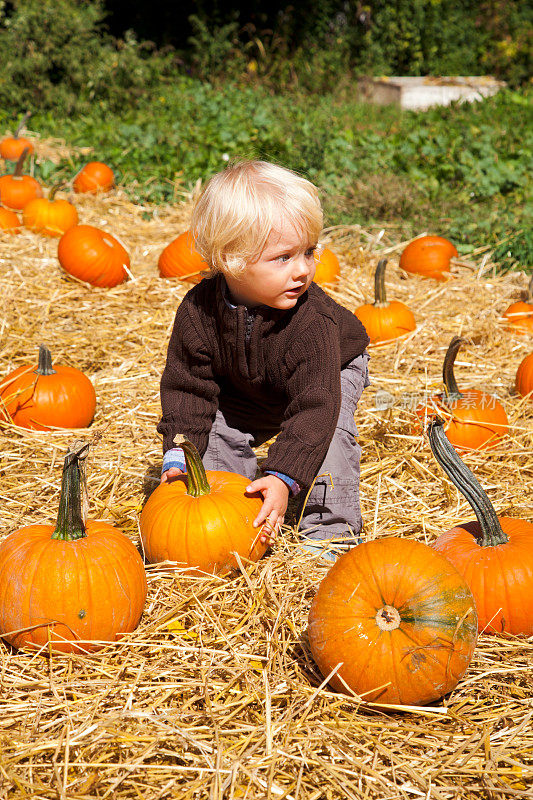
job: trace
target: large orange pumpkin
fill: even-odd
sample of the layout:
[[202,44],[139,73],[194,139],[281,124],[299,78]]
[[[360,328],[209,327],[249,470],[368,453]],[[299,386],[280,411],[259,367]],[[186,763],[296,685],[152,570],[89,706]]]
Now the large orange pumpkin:
[[96,405],[96,397],[94,388],[88,377],[74,367],[52,364],[51,354],[47,347],[41,345],[39,349],[38,365],[20,366],[0,382],[0,419],[9,420],[20,427],[38,430],[48,430],[52,427],[63,428],[83,428],[89,426],[94,416]]
[[371,344],[380,344],[392,340],[416,329],[416,322],[410,309],[400,301],[387,301],[385,286],[385,271],[387,260],[382,258],[378,263],[375,273],[375,300],[373,304],[366,304],[358,307],[354,312],[364,326],[370,338]]
[[80,193],[90,193],[95,194],[108,191],[114,186],[115,180],[113,171],[104,162],[94,161],[85,165],[74,178],[73,185],[75,192]]
[[6,160],[18,161],[23,151],[27,149],[27,154],[31,155],[34,151],[34,147],[30,140],[20,135],[20,132],[31,114],[31,112],[26,112],[18,126],[13,136],[5,137],[0,143],[0,156]]
[[23,219],[24,225],[35,232],[52,237],[60,237],[70,228],[78,224],[78,216],[76,208],[65,199],[55,199],[55,194],[62,184],[58,184],[51,189],[47,198],[37,198],[31,201],[23,209]]
[[174,277],[197,284],[209,272],[209,266],[202,258],[196,249],[195,244],[190,231],[185,231],[164,248],[159,258],[158,265],[159,272],[162,277]]
[[473,597],[463,578],[447,559],[435,553],[429,546],[414,540],[387,537],[360,544],[340,557],[331,568],[321,583],[310,610],[308,634],[312,654],[324,677],[331,676],[329,683],[340,692],[351,690],[366,700],[389,704],[421,705],[435,701],[453,689],[467,669],[476,643],[477,619]]
[[18,160],[13,174],[7,174],[0,177],[0,196],[4,205],[10,209],[21,210],[33,199],[43,196],[42,188],[36,179],[31,176],[22,174],[23,164],[28,151],[26,147]]
[[58,248],[58,258],[61,265],[66,272],[81,280],[100,287],[113,287],[125,281],[128,277],[130,262],[128,253],[119,241],[109,233],[93,226],[87,225],[75,225],[65,232],[59,241]]
[[20,233],[21,223],[18,217],[14,211],[1,207],[0,208],[0,230],[9,233]]
[[0,544],[0,635],[16,648],[38,649],[80,653],[100,649],[105,643],[119,639],[122,634],[133,631],[138,625],[146,599],[147,585],[143,562],[135,546],[121,531],[107,523],[86,520],[84,458],[87,446],[77,442],[68,452],[64,462],[61,494],[56,525],[34,524],[15,531]]
[[458,255],[457,249],[449,240],[439,236],[422,236],[409,243],[401,254],[399,266],[407,272],[412,273],[442,281],[446,280],[450,273],[450,259]]
[[[446,420],[446,434],[453,445],[463,450],[477,450],[495,446],[507,434],[509,426],[507,415],[502,405],[495,397],[477,389],[459,391],[454,374],[454,362],[459,349],[465,340],[459,337],[453,337],[448,348],[443,365],[443,378],[445,392],[431,398],[428,406],[418,406],[415,412],[419,422],[440,415]],[[415,430],[420,431],[421,426],[417,423]]]
[[514,302],[510,305],[502,315],[506,320],[506,328],[514,333],[525,334],[533,334],[533,274],[528,285],[527,300]]
[[232,552],[237,552],[242,559],[256,561],[263,555],[267,548],[260,540],[260,529],[254,529],[252,523],[262,506],[262,499],[257,495],[246,495],[246,488],[250,481],[239,474],[212,470],[206,472],[198,452],[192,443],[183,437],[176,437],[175,441],[183,448],[187,466],[187,478],[166,482],[157,487],[146,502],[140,517],[140,532],[147,559],[151,562],[171,560],[201,571],[210,573],[226,571],[238,565]]
[[[525,397],[529,394],[533,393],[533,351],[523,359],[517,370],[515,384],[516,391],[521,395]],[[533,400],[533,394],[531,398]]]
[[498,517],[488,497],[475,477],[461,460],[445,435],[441,420],[434,420],[429,427],[429,440],[436,459],[451,480],[468,501],[478,520],[464,523],[440,535],[434,543],[434,548],[449,559],[463,576],[472,592],[476,603],[480,632],[533,635],[533,607],[531,600],[533,589],[533,524],[524,520],[506,517]]
[[316,269],[313,281],[320,285],[334,284],[338,283],[340,276],[340,265],[338,257],[331,249],[324,247],[321,251],[315,250],[314,257],[315,255]]

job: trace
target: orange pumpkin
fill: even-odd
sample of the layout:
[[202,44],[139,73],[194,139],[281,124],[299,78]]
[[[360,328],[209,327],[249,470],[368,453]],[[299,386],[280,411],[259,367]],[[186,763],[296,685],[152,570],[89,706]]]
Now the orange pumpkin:
[[340,276],[340,266],[339,259],[333,251],[325,246],[321,251],[315,250],[314,254],[316,263],[316,268],[314,281],[321,286],[325,285],[338,283]]
[[108,191],[114,186],[115,180],[113,171],[104,162],[94,161],[85,165],[74,178],[73,185],[75,192],[80,193],[90,193],[95,194]]
[[142,560],[134,544],[118,529],[105,522],[87,521],[86,513],[84,458],[88,446],[77,442],[65,457],[57,525],[34,524],[15,531],[0,544],[0,635],[14,647],[80,653],[99,650],[107,642],[114,641],[137,627],[144,607],[147,589],[146,575]]
[[206,473],[199,454],[194,445],[184,437],[175,437],[175,442],[184,449],[187,468],[187,479],[179,479],[164,483],[157,487],[146,502],[140,517],[140,532],[146,557],[151,562],[171,560],[203,572],[214,573],[225,572],[238,565],[233,553],[237,552],[242,559],[257,561],[268,548],[260,542],[260,529],[255,529],[252,524],[262,506],[262,499],[257,495],[246,495],[249,479],[235,473],[211,470]]
[[0,230],[11,233],[20,233],[21,223],[16,213],[8,209],[0,207]]
[[128,272],[130,265],[129,255],[121,243],[109,233],[93,226],[87,225],[76,225],[68,229],[59,240],[58,249],[58,260],[65,271],[78,279],[99,287],[113,287],[125,281],[128,277]]
[[[433,418],[438,414],[446,419],[446,434],[453,445],[463,450],[477,450],[495,446],[507,434],[509,426],[507,415],[502,405],[495,397],[477,389],[470,389],[463,392],[458,389],[454,374],[454,362],[460,347],[465,341],[459,337],[453,337],[448,348],[443,365],[443,380],[446,392],[432,397],[428,406],[418,406],[415,412],[419,421],[423,421],[427,418]],[[414,431],[419,432],[421,425],[417,424]]]
[[[515,384],[516,391],[521,395],[525,397],[533,392],[533,351],[523,359],[517,370]],[[533,399],[533,394],[530,398]]]
[[399,265],[406,272],[412,273],[442,281],[446,280],[450,273],[450,259],[458,255],[457,249],[449,240],[439,236],[424,236],[416,239],[408,244],[401,255]]
[[387,260],[382,258],[378,264],[375,273],[375,302],[371,304],[366,304],[359,307],[354,312],[365,328],[372,344],[380,344],[392,340],[416,329],[416,324],[413,314],[407,306],[400,301],[387,301],[385,286],[385,271]]
[[196,249],[195,244],[190,231],[185,231],[166,246],[159,257],[158,266],[159,272],[162,277],[174,277],[194,283],[198,283],[209,271],[209,266],[202,258]]
[[18,161],[23,151],[27,149],[27,154],[31,155],[34,151],[34,146],[27,138],[20,136],[20,132],[31,114],[30,112],[26,112],[18,126],[13,136],[5,137],[0,143],[0,156],[6,160]]
[[431,446],[436,459],[451,480],[468,501],[478,520],[464,523],[439,536],[433,546],[455,566],[470,587],[476,603],[480,632],[533,635],[533,607],[530,600],[533,590],[533,524],[524,520],[505,517],[498,517],[488,497],[475,477],[461,460],[445,435],[441,419],[431,422],[428,432]]
[[510,305],[502,315],[506,320],[506,328],[514,333],[525,334],[529,333],[533,335],[533,274],[528,285],[527,299],[524,301],[518,301]]
[[17,162],[13,175],[7,174],[0,177],[0,194],[3,204],[11,209],[18,210],[22,210],[31,200],[43,196],[42,188],[36,179],[28,175],[23,175],[22,172],[24,160],[28,151],[26,147]]
[[64,232],[78,223],[78,215],[75,207],[65,199],[55,199],[55,194],[62,184],[58,184],[51,189],[48,198],[38,198],[31,201],[26,205],[23,211],[23,221],[25,226],[34,231],[49,236],[62,236]]
[[369,541],[355,547],[337,560],[321,583],[310,610],[308,632],[311,652],[323,675],[334,689],[343,692],[350,690],[367,700],[388,704],[422,705],[432,702],[454,689],[469,665],[477,639],[477,619],[473,597],[464,580],[448,560],[423,543],[414,540],[388,537]]
[[38,430],[48,430],[52,427],[57,428],[84,428],[89,426],[93,419],[96,406],[96,397],[94,388],[89,378],[76,368],[52,364],[51,352],[42,344],[39,349],[38,364],[21,366],[8,375],[0,384],[0,419],[10,421],[20,427]]

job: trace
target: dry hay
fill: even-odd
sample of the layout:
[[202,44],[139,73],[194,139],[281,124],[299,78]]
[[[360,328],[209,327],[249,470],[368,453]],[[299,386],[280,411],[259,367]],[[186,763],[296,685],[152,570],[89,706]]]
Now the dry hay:
[[[88,656],[16,653],[1,643],[0,798],[264,798],[296,800],[327,798],[527,798],[533,775],[532,639],[481,635],[471,666],[455,692],[432,707],[407,709],[384,708],[328,691],[311,659],[305,633],[308,608],[326,569],[299,551],[294,527],[286,527],[273,551],[257,565],[246,565],[232,578],[191,577],[167,564],[148,566],[149,597],[140,626],[127,640]],[[130,253],[134,279],[109,291],[67,280],[56,260],[57,242],[27,232],[0,240],[1,374],[35,360],[39,343],[47,343],[56,361],[79,367],[92,378],[99,398],[96,419],[88,431],[31,432],[5,425],[1,429],[2,536],[26,524],[52,521],[57,507],[62,458],[71,439],[100,436],[89,462],[90,517],[111,520],[138,544],[138,516],[146,494],[156,484],[162,456],[155,428],[160,413],[158,385],[175,310],[188,286],[158,278],[156,263],[162,247],[188,226],[190,204],[164,208],[137,207],[119,191],[100,198],[76,197],[81,221],[102,226],[122,239]],[[523,273],[495,276],[484,251],[454,268],[454,278],[444,285],[399,273],[396,248],[384,233],[374,234],[356,227],[330,230],[326,238],[341,257],[342,280],[331,294],[352,309],[373,296],[373,271],[380,254],[389,255],[388,294],[410,304],[419,329],[405,339],[371,351],[372,386],[364,393],[357,417],[362,448],[361,500],[367,538],[396,535],[428,541],[473,513],[433,460],[426,440],[409,432],[409,409],[414,397],[441,387],[442,360],[451,336],[460,333],[472,341],[457,357],[456,376],[461,388],[480,387],[499,396],[511,418],[511,435],[491,452],[466,456],[500,513],[531,519],[533,482],[531,404],[512,393],[516,366],[531,348],[531,340],[502,332],[501,313],[526,287]],[[392,394],[388,409],[375,408],[378,389]]]

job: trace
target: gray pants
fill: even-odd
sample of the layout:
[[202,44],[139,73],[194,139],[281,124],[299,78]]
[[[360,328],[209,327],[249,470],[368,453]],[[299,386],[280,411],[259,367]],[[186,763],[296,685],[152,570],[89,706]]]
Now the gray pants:
[[[356,439],[357,433],[354,416],[363,389],[369,385],[368,372],[368,354],[364,354],[353,359],[341,372],[341,408],[333,438],[306,502],[299,529],[300,534],[315,540],[338,538],[355,538],[362,526],[359,496],[360,460],[361,449]],[[252,448],[263,442],[256,442],[253,435],[228,425],[223,412],[219,409],[213,424],[203,462],[206,469],[224,470],[239,473],[252,480],[256,477],[257,459]]]

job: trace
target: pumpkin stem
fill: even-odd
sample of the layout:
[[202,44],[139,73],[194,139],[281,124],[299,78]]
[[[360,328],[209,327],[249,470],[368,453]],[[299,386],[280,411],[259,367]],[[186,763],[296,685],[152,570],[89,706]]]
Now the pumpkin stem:
[[29,148],[25,147],[18,159],[16,163],[14,171],[12,176],[19,177],[22,175],[23,165],[26,157],[29,152]]
[[196,497],[210,493],[210,486],[208,482],[206,472],[202,462],[201,456],[195,446],[184,436],[179,434],[174,437],[174,443],[183,449],[187,470],[188,483],[187,490],[187,494],[193,497]]
[[13,138],[18,139],[21,131],[25,125],[27,121],[31,115],[31,111],[27,110],[25,113],[21,119],[21,120],[15,131],[14,136]]
[[50,350],[44,345],[40,345],[39,349],[38,364],[37,369],[33,372],[38,375],[50,375],[55,374],[56,371],[53,369],[52,362],[52,358]]
[[455,401],[464,395],[459,391],[454,374],[454,363],[458,352],[461,346],[465,341],[462,337],[454,336],[450,343],[443,362],[443,379],[446,395],[446,402]]
[[385,271],[387,263],[387,259],[381,259],[378,263],[375,273],[375,299],[374,306],[379,307],[387,307],[389,304],[386,298],[385,279]]
[[446,474],[467,500],[475,513],[481,528],[482,535],[480,543],[480,547],[495,546],[509,542],[508,537],[503,530],[495,510],[486,493],[477,479],[461,459],[448,439],[445,433],[442,420],[437,416],[429,425],[427,430],[432,451],[437,461]]
[[46,198],[50,201],[53,201],[58,190],[63,186],[65,182],[61,181],[53,185],[50,190],[48,194],[48,198]]
[[68,450],[64,461],[60,499],[56,526],[51,538],[64,541],[73,541],[86,537],[86,524],[88,509],[88,497],[86,479],[86,467],[85,462],[88,450],[90,444],[76,441]]

